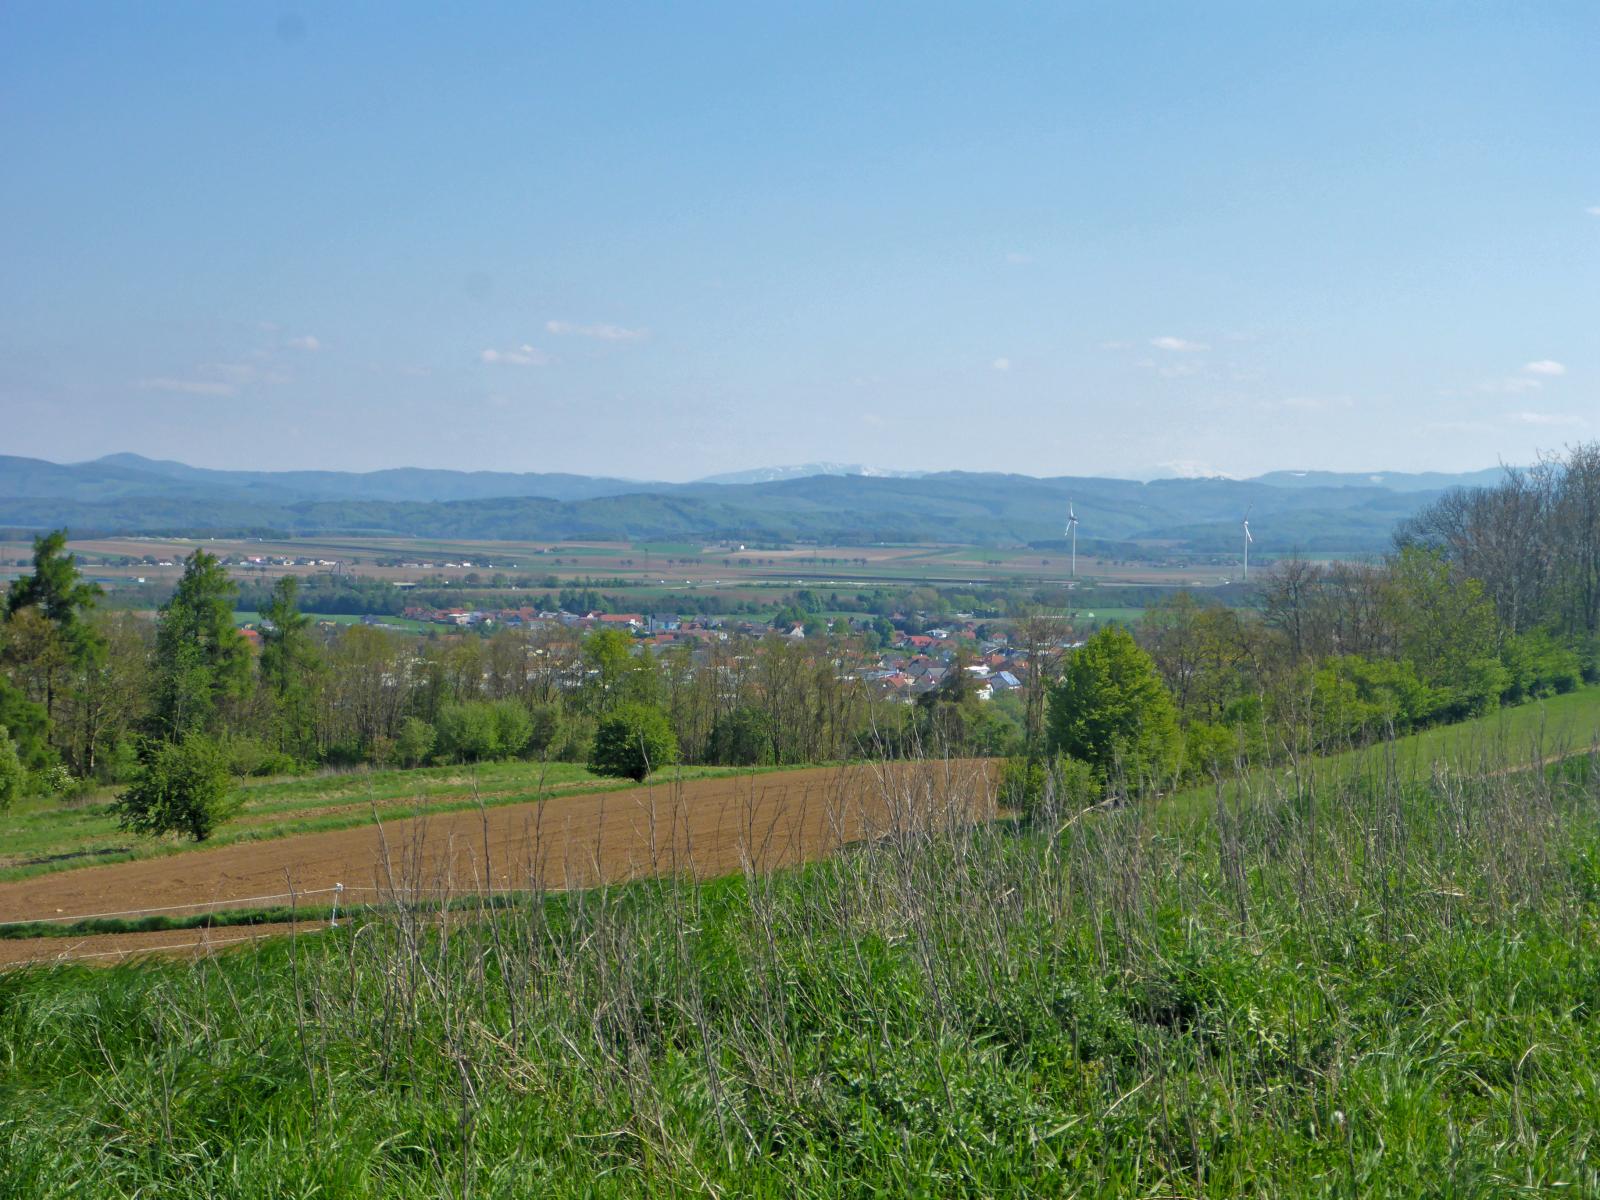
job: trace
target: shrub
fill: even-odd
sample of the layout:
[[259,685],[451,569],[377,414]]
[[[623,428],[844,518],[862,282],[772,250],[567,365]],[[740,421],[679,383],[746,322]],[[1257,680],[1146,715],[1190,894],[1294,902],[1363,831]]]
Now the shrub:
[[532,720],[526,708],[516,700],[506,699],[493,702],[492,707],[498,754],[508,757],[519,756],[530,742],[533,732]]
[[403,720],[394,740],[393,748],[397,760],[407,767],[415,767],[425,762],[434,749],[437,735],[433,726],[415,715]]
[[498,721],[492,705],[481,701],[471,701],[466,703],[447,705],[440,709],[437,726],[438,750],[441,755],[458,761],[471,762],[494,758],[500,750]]
[[21,795],[25,776],[25,770],[19,756],[16,746],[5,727],[0,726],[0,811],[8,807]]
[[1002,806],[1018,811],[1031,818],[1053,820],[1059,812],[1077,811],[1096,803],[1103,797],[1104,790],[1091,765],[1061,754],[1053,759],[1038,757],[1008,759],[1002,765],[999,783],[999,801]]
[[113,803],[122,828],[143,834],[158,835],[170,832],[183,832],[198,842],[207,839],[216,826],[235,813],[242,801],[232,794],[232,781],[225,752],[212,738],[192,733],[180,741],[160,743],[141,766],[128,788]]
[[260,777],[293,774],[300,770],[300,764],[293,756],[257,738],[237,734],[227,736],[219,741],[229,771],[232,775]]
[[635,704],[622,704],[599,722],[589,763],[589,768],[598,774],[642,780],[652,771],[676,762],[678,757],[677,740],[666,715],[657,707]]

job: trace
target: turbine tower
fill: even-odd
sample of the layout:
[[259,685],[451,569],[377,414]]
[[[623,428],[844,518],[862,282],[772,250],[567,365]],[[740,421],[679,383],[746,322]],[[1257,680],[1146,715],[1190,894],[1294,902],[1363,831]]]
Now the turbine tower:
[[1076,532],[1079,522],[1072,502],[1069,498],[1069,514],[1065,532],[1069,536],[1071,545],[1071,577],[1076,580]]
[[1243,579],[1248,582],[1249,558],[1249,549],[1253,541],[1248,519],[1249,508],[1246,513],[1242,522],[1243,534]]

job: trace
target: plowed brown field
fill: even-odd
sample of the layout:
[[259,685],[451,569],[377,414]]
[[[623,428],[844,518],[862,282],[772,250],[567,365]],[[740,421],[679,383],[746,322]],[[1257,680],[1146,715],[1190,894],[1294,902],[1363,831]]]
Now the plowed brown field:
[[[314,891],[307,903],[327,904],[326,889],[342,883],[352,905],[399,894],[451,895],[487,890],[580,887],[670,872],[709,878],[749,868],[767,870],[828,855],[845,844],[910,827],[993,815],[990,760],[816,768],[699,780],[589,795],[559,796],[538,803],[393,821],[380,826],[302,835],[134,862],[78,869],[0,885],[0,923],[212,904]],[[203,941],[206,931],[176,931],[158,934],[126,934],[0,943],[0,962],[124,949],[141,950]],[[212,930],[213,943],[244,937],[250,930]]]

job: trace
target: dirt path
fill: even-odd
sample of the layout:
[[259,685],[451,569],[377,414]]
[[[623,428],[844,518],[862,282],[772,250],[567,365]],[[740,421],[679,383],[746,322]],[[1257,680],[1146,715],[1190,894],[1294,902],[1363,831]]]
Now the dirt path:
[[[824,856],[844,844],[911,825],[991,814],[990,761],[964,760],[951,763],[870,765],[724,777],[587,795],[556,796],[537,803],[396,820],[380,826],[300,835],[155,859],[82,868],[0,885],[0,923],[213,904],[313,891],[307,903],[327,904],[326,890],[342,882],[354,904],[400,893],[439,896],[482,890],[579,887],[668,872],[682,872],[704,878],[736,872],[749,863],[762,871]],[[194,944],[202,931],[49,939],[49,956],[126,949],[153,949],[159,941]],[[213,930],[214,943],[246,931]],[[7,943],[0,941],[0,962],[14,961]]]

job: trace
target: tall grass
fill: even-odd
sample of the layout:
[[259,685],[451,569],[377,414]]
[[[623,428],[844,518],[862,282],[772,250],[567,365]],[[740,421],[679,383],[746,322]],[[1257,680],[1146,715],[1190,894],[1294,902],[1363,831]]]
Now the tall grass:
[[[33,969],[0,976],[0,1194],[11,1196],[762,1196],[967,1195],[1296,1196],[1600,1194],[1600,825],[1600,764],[1591,754],[1548,766],[1549,746],[1414,773],[1379,748],[1367,769],[1315,786],[1298,773],[1218,781],[1210,810],[1176,822],[1151,805],[1043,813],[1029,825],[971,821],[988,801],[938,765],[879,777],[871,838],[817,865],[772,874],[756,869],[772,831],[753,829],[743,876],[702,884],[679,874],[624,886],[546,895],[530,871],[526,901],[489,903],[490,862],[471,877],[425,877],[407,847],[394,847],[385,905],[343,930],[189,964]],[[833,795],[827,819],[843,832],[865,819],[862,797]],[[666,826],[662,853],[691,858]]]

